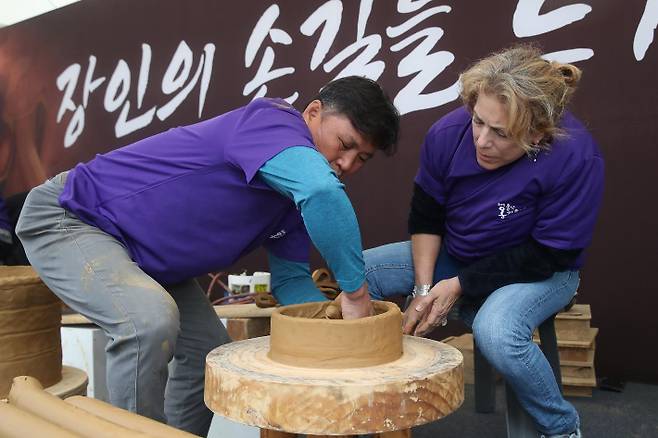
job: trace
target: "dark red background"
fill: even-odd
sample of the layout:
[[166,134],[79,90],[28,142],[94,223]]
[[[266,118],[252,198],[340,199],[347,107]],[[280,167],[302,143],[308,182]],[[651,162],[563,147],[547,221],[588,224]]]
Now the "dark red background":
[[[149,126],[117,140],[113,128],[119,111],[108,113],[102,107],[103,90],[92,94],[86,111],[85,130],[72,147],[63,148],[64,130],[72,113],[67,113],[59,125],[55,120],[62,96],[54,81],[65,68],[75,62],[81,63],[83,79],[89,55],[97,56],[96,75],[110,76],[119,58],[125,59],[133,73],[129,99],[133,102],[143,43],[149,43],[153,50],[149,84],[142,109],[168,101],[159,88],[165,70],[181,39],[186,41],[194,53],[193,72],[206,42],[216,44],[213,72],[202,119],[247,103],[253,95],[242,96],[242,88],[254,75],[267,44],[276,51],[274,67],[295,66],[296,73],[268,83],[268,96],[287,96],[296,90],[301,94],[295,105],[300,109],[321,85],[334,78],[344,65],[327,74],[321,67],[310,72],[309,63],[319,35],[303,36],[298,27],[323,1],[278,1],[281,11],[274,26],[288,32],[294,41],[290,46],[273,45],[266,39],[250,69],[244,66],[244,51],[255,22],[272,2],[258,0],[238,2],[164,0],[118,1],[87,0],[0,30],[0,114],[7,128],[0,135],[0,182],[4,196],[28,189],[59,172],[102,153],[173,126],[197,122],[198,85],[170,118],[161,123],[157,118]],[[658,300],[654,279],[658,241],[656,174],[658,170],[656,83],[658,60],[658,43],[653,42],[640,62],[633,56],[633,40],[646,1],[589,1],[593,9],[584,19],[535,38],[516,38],[511,25],[517,1],[471,1],[448,2],[453,11],[427,19],[416,30],[438,25],[446,32],[432,51],[446,50],[455,54],[455,61],[425,88],[427,93],[449,87],[468,64],[492,51],[520,41],[536,41],[547,52],[583,47],[593,49],[594,57],[577,63],[584,71],[582,84],[573,101],[573,111],[588,125],[601,146],[607,164],[604,203],[581,283],[579,301],[592,305],[592,325],[600,328],[597,344],[597,374],[658,383],[652,339],[658,327],[655,316]],[[403,115],[400,151],[394,158],[377,158],[359,174],[347,180],[349,194],[358,214],[365,248],[407,238],[406,221],[411,184],[416,168],[420,143],[429,125],[460,103],[456,102]],[[375,2],[364,34],[381,34],[383,45],[376,57],[387,64],[379,81],[393,97],[409,80],[396,75],[398,62],[417,44],[395,53],[389,47],[412,33],[393,39],[386,37],[386,26],[396,26],[417,14],[398,14],[395,1]],[[343,1],[343,22],[325,61],[355,40],[359,2]],[[239,262],[235,269],[265,270],[264,254],[256,253]],[[542,14],[574,2],[556,0],[544,3]],[[221,212],[221,203],[208,200],[208,215]],[[80,82],[73,99],[81,102]],[[419,11],[441,4],[430,3]],[[316,255],[314,266],[322,264]]]

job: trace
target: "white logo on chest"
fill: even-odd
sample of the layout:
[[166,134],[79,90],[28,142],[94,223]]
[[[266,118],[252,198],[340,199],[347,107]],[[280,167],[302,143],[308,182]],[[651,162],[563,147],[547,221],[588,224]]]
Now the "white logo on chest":
[[511,204],[507,203],[498,203],[498,212],[499,210],[498,216],[502,219],[504,219],[512,214],[520,212],[519,211],[519,209],[515,206]]
[[274,234],[269,236],[270,239],[278,239],[284,237],[287,233],[285,229],[283,229]]

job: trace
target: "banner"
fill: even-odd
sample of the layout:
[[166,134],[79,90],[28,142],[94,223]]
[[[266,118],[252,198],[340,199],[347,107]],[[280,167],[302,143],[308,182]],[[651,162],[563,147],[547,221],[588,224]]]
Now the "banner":
[[[406,239],[406,220],[420,146],[429,126],[459,104],[457,75],[480,57],[516,43],[535,42],[547,53],[546,58],[577,64],[584,72],[571,109],[587,125],[600,144],[607,166],[604,204],[583,277],[580,300],[589,303],[603,333],[598,351],[624,343],[627,371],[641,379],[658,381],[647,360],[627,360],[643,351],[633,336],[617,328],[625,322],[635,327],[656,319],[645,310],[658,304],[650,279],[658,248],[656,168],[658,47],[654,34],[658,21],[658,0],[599,1],[533,0],[484,1],[388,0],[266,1],[162,0],[86,0],[0,30],[0,186],[5,196],[27,190],[53,175],[100,154],[175,126],[194,123],[243,105],[260,96],[283,97],[301,110],[323,84],[337,77],[358,74],[380,81],[403,115],[398,155],[390,158],[376,157],[359,174],[345,180],[358,215],[365,248]],[[207,214],[221,212],[221,201],[208,200]],[[621,366],[610,355],[605,365],[612,369]],[[250,258],[242,266],[264,269]],[[615,327],[615,333],[605,333],[605,324]]]

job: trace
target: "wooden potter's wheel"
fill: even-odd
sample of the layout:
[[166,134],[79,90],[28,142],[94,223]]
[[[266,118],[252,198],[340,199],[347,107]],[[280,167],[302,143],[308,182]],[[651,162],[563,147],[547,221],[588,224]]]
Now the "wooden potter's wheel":
[[[216,413],[235,421],[265,429],[312,435],[346,435],[398,431],[442,418],[457,409],[463,403],[463,358],[458,350],[445,344],[426,339],[401,335],[401,318],[399,310],[394,304],[377,302],[377,316],[350,321],[321,319],[323,302],[279,308],[272,316],[272,335],[223,345],[208,354],[206,365],[205,401],[208,407]],[[373,353],[372,344],[394,347]],[[375,364],[367,364],[368,357],[375,357]],[[402,351],[394,352],[399,345]]]

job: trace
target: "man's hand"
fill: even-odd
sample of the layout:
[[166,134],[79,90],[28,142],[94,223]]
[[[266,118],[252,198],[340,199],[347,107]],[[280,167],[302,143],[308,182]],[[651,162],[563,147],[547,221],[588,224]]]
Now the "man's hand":
[[418,297],[414,299],[405,313],[403,331],[406,335],[412,333],[416,336],[422,336],[430,332],[439,325],[444,325],[447,318],[448,313],[461,294],[461,287],[458,277],[454,277],[449,279],[440,281],[430,290],[430,294],[424,297]]
[[370,298],[367,287],[367,283],[365,283],[357,290],[351,293],[342,293],[335,299],[340,301],[343,319],[347,320],[370,316],[374,314],[374,310]]

